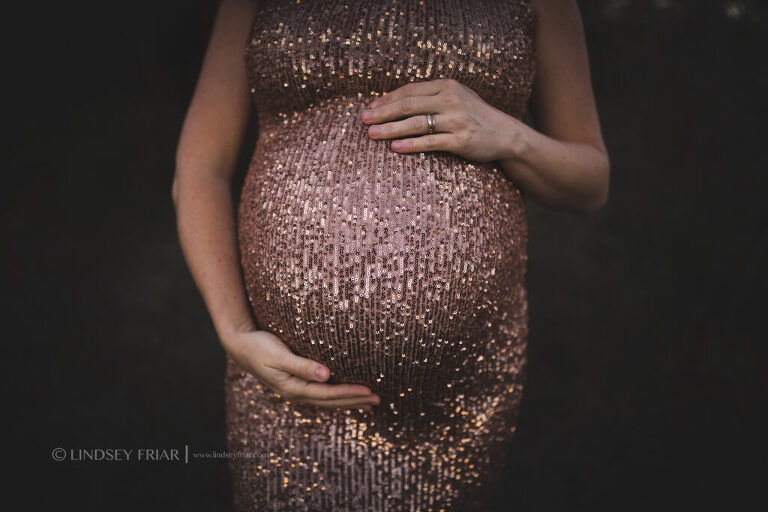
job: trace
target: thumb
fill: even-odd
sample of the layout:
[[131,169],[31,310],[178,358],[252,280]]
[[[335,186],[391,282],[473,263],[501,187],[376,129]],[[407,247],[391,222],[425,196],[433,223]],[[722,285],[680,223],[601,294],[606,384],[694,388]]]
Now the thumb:
[[292,374],[307,380],[324,381],[330,376],[330,370],[324,365],[307,358],[305,358],[291,354],[286,361],[284,367],[285,370]]

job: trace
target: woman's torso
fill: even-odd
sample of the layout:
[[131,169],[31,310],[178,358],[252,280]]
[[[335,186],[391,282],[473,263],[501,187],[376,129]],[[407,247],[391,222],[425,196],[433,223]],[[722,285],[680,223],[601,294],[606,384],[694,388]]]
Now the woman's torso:
[[[437,417],[427,406],[483,380],[459,378],[456,371],[475,376],[499,361],[490,350],[503,351],[503,340],[493,340],[497,347],[482,346],[501,320],[523,312],[527,225],[522,193],[494,162],[478,164],[444,151],[404,154],[392,152],[384,140],[370,140],[359,113],[377,95],[413,81],[452,78],[472,88],[483,100],[516,118],[522,117],[530,95],[534,74],[533,13],[527,1],[430,0],[378,1],[269,0],[262,3],[245,46],[245,59],[253,100],[259,116],[259,138],[242,192],[239,216],[239,241],[245,280],[259,325],[278,334],[294,352],[330,366],[335,382],[364,382],[381,395],[385,413],[420,410]],[[511,341],[515,324],[504,324]]]

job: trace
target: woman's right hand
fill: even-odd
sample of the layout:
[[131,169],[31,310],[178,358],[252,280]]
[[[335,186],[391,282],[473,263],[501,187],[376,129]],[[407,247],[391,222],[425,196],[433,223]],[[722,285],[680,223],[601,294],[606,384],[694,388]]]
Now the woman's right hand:
[[380,398],[365,386],[353,384],[327,384],[323,383],[330,375],[330,371],[324,364],[295,355],[282,340],[270,332],[263,330],[249,330],[235,332],[221,340],[224,348],[241,367],[250,373],[266,386],[287,400],[320,406],[333,409],[342,408],[369,410],[380,402]]

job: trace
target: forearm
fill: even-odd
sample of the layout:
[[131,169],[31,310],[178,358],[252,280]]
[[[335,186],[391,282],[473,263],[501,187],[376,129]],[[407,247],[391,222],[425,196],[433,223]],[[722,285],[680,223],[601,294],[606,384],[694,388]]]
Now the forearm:
[[234,212],[229,180],[216,175],[197,172],[177,172],[177,178],[174,183],[174,202],[177,214],[177,229],[183,253],[194,280],[203,298],[219,337],[223,342],[235,331],[252,330],[256,328],[249,307],[240,269],[237,251]]
[[607,154],[590,144],[557,140],[541,133],[514,118],[510,119],[500,132],[501,150],[502,158],[498,160],[505,173],[528,194],[547,206],[584,213],[594,212],[604,205],[607,199],[609,186],[609,162]]

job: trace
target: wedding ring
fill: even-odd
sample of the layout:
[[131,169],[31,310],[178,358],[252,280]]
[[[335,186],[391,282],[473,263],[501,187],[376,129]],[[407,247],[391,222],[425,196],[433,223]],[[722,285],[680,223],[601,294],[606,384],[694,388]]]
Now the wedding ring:
[[426,114],[427,121],[428,125],[428,133],[432,135],[435,131],[435,124],[434,119],[432,114]]

